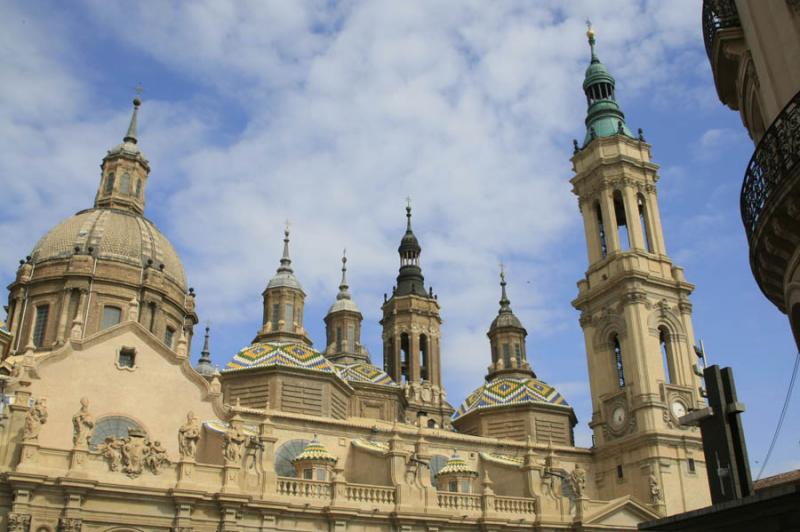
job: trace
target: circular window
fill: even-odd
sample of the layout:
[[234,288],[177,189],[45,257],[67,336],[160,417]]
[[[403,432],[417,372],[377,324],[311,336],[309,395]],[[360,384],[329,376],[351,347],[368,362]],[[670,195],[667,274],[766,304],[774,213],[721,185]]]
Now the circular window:
[[289,477],[296,477],[296,472],[292,460],[302,452],[308,444],[309,440],[298,439],[288,441],[280,447],[276,453],[275,460],[275,469],[278,476]]
[[110,416],[98,420],[93,431],[89,444],[90,450],[95,450],[98,444],[103,442],[107,438],[127,438],[129,429],[133,429],[144,430],[133,420],[123,416]]

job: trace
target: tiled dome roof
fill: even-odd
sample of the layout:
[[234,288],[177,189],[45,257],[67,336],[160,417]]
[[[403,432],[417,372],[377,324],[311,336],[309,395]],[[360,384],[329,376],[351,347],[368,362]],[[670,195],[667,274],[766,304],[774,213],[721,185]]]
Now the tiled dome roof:
[[263,343],[255,343],[240,350],[226,366],[226,371],[241,370],[254,367],[281,366],[305,369],[338,375],[337,371],[333,364],[320,353],[311,347],[306,345],[286,342],[267,342]]
[[67,258],[74,254],[77,246],[82,253],[87,253],[90,246],[94,249],[93,254],[100,259],[118,261],[142,268],[151,259],[153,268],[159,268],[163,263],[165,275],[179,285],[182,290],[186,290],[186,280],[182,263],[171,244],[152,222],[142,216],[133,213],[112,209],[95,208],[82,211],[62,221],[41,238],[30,254],[34,265],[53,259]]
[[322,461],[337,462],[338,458],[331,454],[327,449],[315,436],[306,446],[300,454],[290,461],[293,463],[310,460],[311,461]]
[[496,378],[480,387],[467,397],[453,417],[454,420],[476,410],[514,405],[536,403],[544,403],[557,405],[568,406],[568,404],[562,395],[553,387],[537,379],[530,377],[506,377],[502,376]]
[[342,378],[351,382],[358,382],[391,386],[397,386],[388,374],[372,364],[365,362],[357,362],[350,364],[336,364],[335,366]]
[[437,477],[444,475],[465,475],[477,477],[479,473],[469,466],[456,452],[450,457],[445,466],[438,471],[435,476]]

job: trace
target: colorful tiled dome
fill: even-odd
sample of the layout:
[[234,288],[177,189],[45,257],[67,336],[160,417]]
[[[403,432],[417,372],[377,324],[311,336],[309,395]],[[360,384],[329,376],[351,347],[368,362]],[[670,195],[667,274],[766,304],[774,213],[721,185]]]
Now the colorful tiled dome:
[[480,387],[467,397],[453,417],[453,419],[457,419],[475,410],[521,404],[540,403],[568,406],[568,404],[562,395],[553,387],[537,379],[530,377],[509,377],[496,378]]
[[469,466],[455,451],[454,454],[450,457],[445,466],[440,469],[436,474],[436,478],[446,475],[473,476],[477,477],[479,473]]
[[320,461],[337,462],[338,458],[331,454],[323,444],[319,441],[316,436],[309,442],[300,454],[290,461],[293,463],[304,461]]
[[226,366],[226,371],[242,370],[254,367],[282,366],[294,368],[299,368],[338,375],[335,367],[320,353],[309,346],[295,343],[281,342],[271,342],[267,343],[255,343],[240,350]]
[[342,378],[346,381],[391,386],[397,386],[388,374],[372,364],[365,362],[358,362],[350,364],[336,364],[335,366]]

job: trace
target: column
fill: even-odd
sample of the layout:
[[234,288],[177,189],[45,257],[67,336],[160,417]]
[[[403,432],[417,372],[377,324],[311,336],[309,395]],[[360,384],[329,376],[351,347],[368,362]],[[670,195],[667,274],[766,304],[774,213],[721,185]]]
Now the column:
[[596,221],[596,215],[593,201],[583,200],[580,207],[583,217],[587,248],[588,262],[590,265],[602,259],[602,253],[599,238],[599,228]]
[[628,224],[628,229],[631,240],[631,248],[639,250],[646,251],[639,214],[635,191],[631,186],[625,186],[623,192],[623,197],[626,213],[626,217]]
[[648,222],[651,228],[653,239],[652,243],[654,251],[662,255],[666,255],[667,253],[664,241],[659,208],[654,186],[650,186],[646,191],[645,197],[647,202],[646,207],[646,212],[649,218]]
[[600,196],[601,211],[605,232],[605,239],[609,254],[620,251],[620,244],[612,196],[610,188],[607,187],[602,189]]
[[58,346],[64,344],[65,338],[66,320],[67,322],[71,289],[64,287],[59,319],[57,327],[57,333],[55,343]]
[[409,381],[416,383],[420,382],[420,365],[419,342],[419,334],[409,334]]
[[84,329],[83,324],[87,295],[87,290],[81,288],[78,305],[75,317],[72,324],[70,338],[74,340],[78,340],[82,339]]

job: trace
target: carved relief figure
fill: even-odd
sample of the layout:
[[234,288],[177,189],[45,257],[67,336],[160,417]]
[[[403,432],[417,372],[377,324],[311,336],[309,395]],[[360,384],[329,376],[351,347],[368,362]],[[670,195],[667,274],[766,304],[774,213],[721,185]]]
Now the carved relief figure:
[[178,439],[179,441],[179,451],[181,458],[193,460],[195,458],[197,445],[200,437],[201,428],[198,420],[192,411],[187,414],[187,421],[179,429]]
[[657,504],[661,501],[662,497],[657,477],[652,471],[649,476],[649,483],[650,495],[652,504]]
[[145,461],[148,468],[155,474],[159,474],[162,467],[169,465],[170,461],[167,456],[167,450],[161,445],[160,441],[150,442],[146,442]]
[[233,427],[225,433],[224,442],[223,454],[226,464],[241,463],[244,445],[247,439],[246,436],[239,428]]
[[575,468],[570,474],[569,478],[570,486],[576,498],[580,498],[584,496],[586,480],[586,474],[579,464],[575,464]]
[[47,420],[48,415],[46,402],[46,398],[39,398],[29,410],[26,415],[24,423],[23,435],[22,436],[23,441],[33,442],[38,441],[38,437],[42,426]]
[[73,443],[76,448],[87,448],[91,437],[91,434],[95,424],[95,420],[93,416],[89,411],[89,399],[85,397],[80,400],[81,408],[72,418],[74,431],[73,434]]
[[101,455],[108,460],[110,471],[118,471],[122,463],[122,448],[125,442],[121,439],[112,437],[107,437],[104,442],[99,444],[97,448]]

